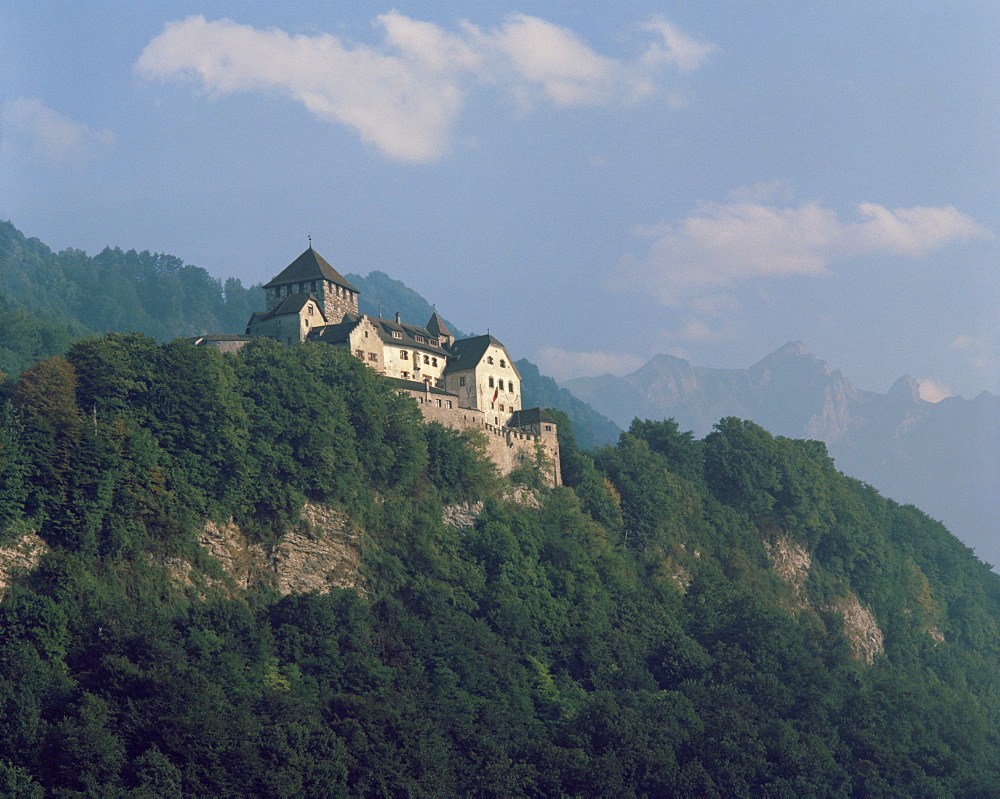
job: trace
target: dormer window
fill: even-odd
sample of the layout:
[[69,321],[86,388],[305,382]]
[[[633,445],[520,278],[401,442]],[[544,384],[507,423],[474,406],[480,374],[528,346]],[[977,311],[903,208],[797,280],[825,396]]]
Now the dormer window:
[[402,333],[399,331],[392,331],[392,337],[398,339],[402,339]]
[[435,338],[431,338],[430,340],[429,338],[429,344],[433,346],[438,346],[439,344],[439,340]]
[[417,335],[416,334],[415,339],[417,343],[423,343],[425,342],[425,338],[421,335]]

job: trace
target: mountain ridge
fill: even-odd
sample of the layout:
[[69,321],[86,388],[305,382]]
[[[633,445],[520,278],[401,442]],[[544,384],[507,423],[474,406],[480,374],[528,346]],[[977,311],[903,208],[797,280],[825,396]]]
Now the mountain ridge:
[[1000,475],[1000,399],[986,390],[972,400],[953,395],[933,404],[920,396],[920,382],[910,375],[900,376],[884,394],[858,388],[840,371],[808,351],[802,341],[790,341],[745,369],[720,369],[699,366],[676,356],[657,355],[629,375],[568,379],[562,386],[624,427],[634,418],[674,418],[682,428],[705,436],[720,417],[735,416],[752,420],[777,435],[822,440],[840,469],[900,501],[915,504],[945,523],[988,562],[1000,564],[1000,502],[996,498]]

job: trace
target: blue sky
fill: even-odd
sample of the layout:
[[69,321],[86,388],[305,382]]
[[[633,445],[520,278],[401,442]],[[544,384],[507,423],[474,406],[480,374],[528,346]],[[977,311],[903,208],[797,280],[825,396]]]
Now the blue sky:
[[799,340],[863,388],[883,391],[905,372],[922,380],[926,397],[1000,390],[1000,56],[1000,5],[990,2],[532,2],[398,2],[392,5],[334,2],[13,2],[0,7],[0,215],[55,249],[118,246],[172,253],[221,277],[266,281],[301,252],[310,233],[317,249],[343,273],[382,270],[414,287],[465,331],[490,332],[558,378],[632,370],[656,352],[674,353],[710,367],[745,367],[789,340]]

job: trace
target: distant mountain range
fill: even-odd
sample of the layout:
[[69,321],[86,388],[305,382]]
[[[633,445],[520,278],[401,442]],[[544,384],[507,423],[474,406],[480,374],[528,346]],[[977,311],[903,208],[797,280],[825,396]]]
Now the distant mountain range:
[[657,355],[636,371],[622,377],[609,375],[565,381],[562,386],[625,428],[633,418],[674,418],[682,428],[704,436],[721,417],[734,416],[750,419],[777,435],[825,441],[840,470],[875,486],[882,493],[902,502],[916,505],[944,523],[985,561],[1000,565],[1000,398],[986,391],[971,400],[955,396],[933,403],[920,399],[918,382],[910,376],[901,377],[885,394],[858,389],[841,373],[806,351],[802,343],[792,341],[747,369],[720,369],[700,367],[678,357]]

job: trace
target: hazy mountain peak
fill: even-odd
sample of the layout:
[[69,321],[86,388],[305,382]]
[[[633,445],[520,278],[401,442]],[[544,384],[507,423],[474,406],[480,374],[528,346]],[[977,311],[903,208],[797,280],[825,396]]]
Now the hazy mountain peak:
[[912,376],[908,374],[900,377],[890,388],[886,396],[892,400],[897,401],[908,401],[914,404],[922,401],[920,394],[920,382]]

